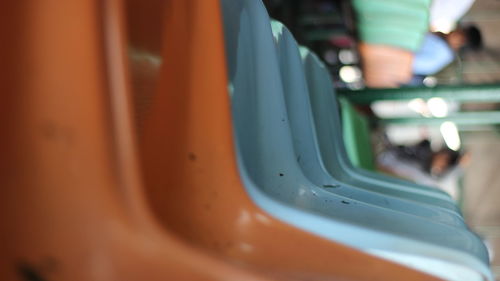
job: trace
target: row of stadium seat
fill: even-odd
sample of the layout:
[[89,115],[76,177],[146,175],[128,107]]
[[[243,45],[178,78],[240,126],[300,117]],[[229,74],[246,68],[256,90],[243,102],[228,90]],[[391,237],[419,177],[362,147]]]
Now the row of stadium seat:
[[17,1],[0,3],[0,37],[13,39],[0,47],[4,70],[0,84],[5,95],[0,103],[0,181],[2,188],[0,199],[0,275],[3,280],[443,280],[492,280],[486,250],[480,239],[466,227],[461,215],[449,196],[434,189],[354,168],[348,160],[342,140],[339,111],[329,74],[319,59],[307,49],[299,46],[284,25],[270,20],[260,0],[121,1],[49,0],[28,2]]

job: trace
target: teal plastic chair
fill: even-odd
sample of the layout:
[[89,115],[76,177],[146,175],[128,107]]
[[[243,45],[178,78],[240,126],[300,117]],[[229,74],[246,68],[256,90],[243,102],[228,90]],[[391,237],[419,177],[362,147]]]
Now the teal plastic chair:
[[339,98],[339,103],[341,107],[341,114],[343,138],[347,154],[353,166],[359,168],[371,171],[375,171],[375,162],[374,160],[369,129],[369,122],[367,118],[356,111],[353,105],[347,100],[343,98]]
[[[316,185],[306,178],[297,162],[298,158],[294,151],[285,102],[277,46],[273,37],[268,16],[262,3],[254,0],[223,0],[224,25],[232,105],[233,122],[236,139],[236,148],[239,170],[246,190],[257,205],[274,217],[290,224],[321,236],[406,265],[452,280],[460,280],[448,275],[461,271],[462,275],[474,279],[480,274],[488,277],[488,259],[486,251],[479,238],[464,228],[436,222],[417,216],[377,206],[334,194]],[[448,273],[439,272],[438,268],[446,268]],[[300,62],[298,48],[295,54]]]
[[[343,136],[342,127],[339,115],[339,108],[336,102],[334,88],[326,69],[319,70],[312,60],[318,59],[306,49],[301,48],[308,85],[308,93],[310,97],[308,103],[312,108],[313,124],[317,137],[317,144],[318,148],[315,153],[320,158],[313,161],[320,161],[323,168],[338,181],[368,190],[390,196],[436,206],[460,214],[460,211],[449,195],[438,189],[420,185],[354,167],[347,155],[342,136]],[[307,130],[304,126],[296,125],[296,136],[303,136]],[[303,169],[307,171],[308,163],[302,163]],[[311,115],[304,112],[305,117]],[[315,147],[316,143],[308,145]]]
[[[411,193],[412,199],[420,202],[433,204],[459,212],[460,212],[449,195],[438,189],[413,183],[408,181],[354,167],[348,157],[345,148],[342,137],[342,127],[339,114],[339,108],[331,79],[328,77],[323,77],[312,74],[313,70],[308,69],[312,64],[305,62],[306,73],[309,87],[309,92],[313,115],[314,123],[316,129],[321,156],[328,172],[336,178],[343,182],[347,182],[356,186],[360,186],[375,191],[394,196],[406,196]],[[312,58],[305,57],[304,60],[311,60]]]
[[[380,204],[377,199],[383,200],[387,203],[386,207],[393,208],[399,204],[399,210],[405,212],[404,208],[409,208],[405,211],[411,210],[416,215],[428,214],[428,212],[419,210],[407,202],[400,202],[396,199],[371,192],[364,192],[356,187],[340,184],[329,176],[326,172],[318,156],[318,151],[314,136],[311,132],[314,131],[312,122],[307,91],[303,72],[295,41],[288,30],[279,22],[273,21],[272,24],[275,39],[278,43],[278,50],[280,58],[281,75],[288,112],[289,119],[292,131],[295,149],[300,159],[299,163],[303,166],[303,170],[307,170],[306,174],[310,180],[321,186],[322,185],[335,193],[345,195],[350,198],[356,198],[362,201],[376,204]],[[466,228],[457,212],[452,215],[461,222],[464,229]],[[445,212],[444,217],[451,216]],[[443,210],[437,213],[443,213]]]
[[[334,99],[332,84],[328,71],[323,64],[317,57],[316,55],[312,53],[305,47],[301,47],[300,50],[307,75],[310,92],[311,100],[315,100],[311,97],[317,94],[317,98],[322,97],[322,102],[328,101],[337,104],[331,99]],[[489,263],[484,259],[485,264],[481,266],[486,273],[484,275],[486,278],[491,279],[491,274],[484,266]],[[323,109],[330,111],[338,110],[336,107],[332,107],[325,103],[325,107]],[[454,276],[460,280],[467,280],[467,278],[460,278],[460,276]],[[332,123],[325,123],[331,126],[327,128],[334,128]],[[333,121],[330,119],[325,119],[322,121]],[[446,275],[441,277],[447,279]],[[330,134],[335,130],[330,130]],[[479,247],[484,247],[484,245],[480,245]],[[322,129],[321,125],[318,129]],[[334,160],[336,157],[332,157]]]
[[321,158],[313,123],[306,78],[296,42],[287,28],[277,21],[272,21],[273,34],[277,43],[280,62],[281,77],[287,110],[287,115],[291,130],[294,149],[297,156],[297,162],[307,178],[317,186],[338,195],[370,204],[430,219],[434,221],[462,227],[466,227],[462,217],[455,211],[430,204],[422,204],[417,201],[411,200],[411,193],[404,197],[389,196],[380,192],[376,192],[336,180],[326,170]]

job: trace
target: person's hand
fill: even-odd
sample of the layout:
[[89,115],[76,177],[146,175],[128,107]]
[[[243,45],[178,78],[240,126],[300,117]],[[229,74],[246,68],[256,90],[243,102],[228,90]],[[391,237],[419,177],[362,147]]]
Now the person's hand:
[[377,45],[362,43],[360,43],[359,48],[363,64],[363,71],[365,83],[368,87],[379,88],[383,88],[398,87],[409,82],[412,77],[412,67],[414,55],[411,51],[405,50],[400,48],[383,45]]

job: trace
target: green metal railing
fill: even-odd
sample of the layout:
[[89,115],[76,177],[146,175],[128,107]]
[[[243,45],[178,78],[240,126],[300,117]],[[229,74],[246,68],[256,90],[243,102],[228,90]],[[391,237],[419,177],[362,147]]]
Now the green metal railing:
[[345,97],[352,102],[356,104],[368,104],[376,101],[389,100],[409,100],[417,98],[428,99],[435,97],[439,97],[448,100],[468,102],[491,102],[500,101],[500,84],[484,84],[480,85],[443,86],[431,87],[408,87],[389,89],[367,89],[352,91],[354,90],[338,90],[338,94]]
[[411,117],[389,118],[378,119],[378,122],[384,124],[417,124],[436,125],[440,125],[444,122],[449,121],[453,122],[457,125],[481,125],[500,124],[500,111],[489,111],[485,112],[462,112],[450,114],[449,116],[443,117]]
[[[338,95],[344,97],[354,104],[369,104],[376,101],[399,100],[410,100],[418,98],[426,100],[436,97],[446,100],[464,102],[474,102],[478,103],[487,102],[500,102],[500,84],[493,84],[483,85],[442,86],[432,87],[406,87],[394,89],[366,89],[354,91],[350,90],[338,90]],[[439,125],[446,121],[451,121],[460,126],[473,125],[485,125],[500,124],[500,111],[476,111],[472,112],[466,111],[464,112],[456,112],[444,117],[411,117],[389,118],[380,118],[376,121],[383,124],[391,123],[408,124],[418,124]]]

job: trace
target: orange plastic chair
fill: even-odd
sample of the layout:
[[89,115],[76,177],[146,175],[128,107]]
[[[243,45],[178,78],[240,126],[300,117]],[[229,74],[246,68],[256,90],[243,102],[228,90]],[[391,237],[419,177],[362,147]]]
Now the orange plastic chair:
[[0,5],[0,38],[5,39],[0,46],[0,58],[2,69],[0,77],[0,129],[0,280],[46,281],[55,280],[156,280],[268,280],[246,270],[237,268],[203,253],[161,228],[145,203],[136,161],[129,103],[123,33],[122,3],[118,0],[96,1],[78,0],[68,1],[49,0],[45,1],[3,1]]
[[[158,217],[179,236],[205,250],[234,262],[290,280],[438,280],[422,273],[382,260],[345,246],[321,238],[283,223],[259,209],[246,194],[236,165],[224,52],[220,9],[217,0],[194,0],[190,1],[168,1],[162,55],[155,53],[156,46],[140,50],[144,57],[162,57],[163,63],[159,74],[150,73],[154,77],[159,77],[158,90],[153,94],[148,110],[137,110],[141,129],[140,146],[142,165],[149,201]],[[136,79],[136,89],[141,88],[140,81],[157,81],[153,78]]]

